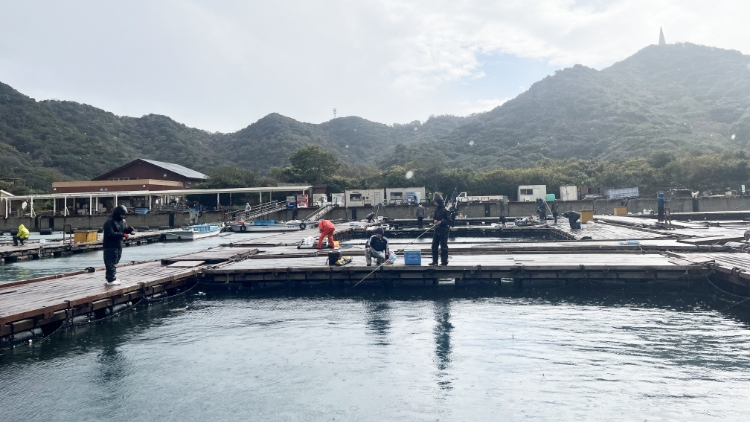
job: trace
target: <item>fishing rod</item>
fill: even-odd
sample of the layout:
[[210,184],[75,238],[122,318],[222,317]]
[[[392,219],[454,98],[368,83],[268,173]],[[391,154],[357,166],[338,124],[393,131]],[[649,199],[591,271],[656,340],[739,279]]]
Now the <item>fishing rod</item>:
[[[341,293],[345,292],[352,289],[368,278],[377,271],[389,261],[389,259],[385,259],[383,263],[374,268],[373,270],[360,280],[354,285],[340,292]],[[421,233],[418,237],[414,239],[403,247],[393,252],[394,253],[404,252],[405,248],[407,247],[419,239],[423,236],[428,232],[433,229],[433,227],[429,227]]]
[[[451,225],[455,224],[455,217],[457,213],[458,201],[456,196],[456,192],[454,189],[454,195],[452,201],[448,201],[453,206],[448,210],[452,224]],[[369,273],[354,285],[340,292],[341,293],[345,292],[352,289],[368,278],[377,271],[389,261],[387,258],[385,261],[376,267]],[[413,243],[418,240],[427,233],[436,227],[433,225],[425,230],[417,237],[405,245],[401,248],[392,253],[397,253],[405,251],[405,248]]]

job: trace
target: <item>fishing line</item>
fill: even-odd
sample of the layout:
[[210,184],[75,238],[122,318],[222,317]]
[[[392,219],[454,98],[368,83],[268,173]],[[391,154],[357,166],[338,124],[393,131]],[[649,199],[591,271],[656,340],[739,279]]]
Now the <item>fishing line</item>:
[[[387,258],[383,263],[374,268],[373,270],[360,280],[354,285],[338,293],[343,293],[354,288],[370,276],[377,271],[389,261]],[[405,249],[407,247],[419,239],[423,236],[428,232],[434,228],[430,227],[423,231],[419,236],[408,243],[401,248],[393,252],[396,253],[403,252]]]

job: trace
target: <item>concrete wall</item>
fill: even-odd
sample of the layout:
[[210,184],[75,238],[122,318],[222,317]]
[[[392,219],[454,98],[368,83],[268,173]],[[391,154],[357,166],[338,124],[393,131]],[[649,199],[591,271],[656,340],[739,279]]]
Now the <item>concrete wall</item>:
[[[667,207],[673,212],[693,212],[695,200],[698,212],[717,211],[735,211],[750,210],[750,197],[713,197],[696,199],[686,198],[674,199],[668,202]],[[416,205],[401,205],[397,206],[371,207],[336,207],[325,217],[334,220],[362,220],[371,212],[378,210],[378,214],[392,219],[416,219]],[[598,200],[583,200],[581,201],[557,201],[560,214],[569,210],[579,211],[585,209],[593,209],[596,215],[614,215],[614,207],[620,206],[620,201]],[[54,226],[56,230],[61,230],[65,224],[69,224],[74,228],[100,228],[109,216],[70,216],[54,218]],[[28,228],[33,231],[49,227],[50,219],[46,217],[28,218],[11,217],[7,219],[0,219],[0,231],[6,232],[16,229],[22,223]],[[498,202],[487,204],[470,204],[460,206],[459,211],[468,218],[498,218],[501,213],[501,206]],[[131,215],[127,217],[128,224],[135,227],[140,226],[156,227],[169,225],[169,214],[147,214],[145,215]],[[504,215],[512,217],[536,215],[536,204],[532,202],[509,202],[504,207]],[[311,209],[285,210],[271,214],[263,218],[281,221],[296,219],[305,219],[317,209]],[[637,213],[646,210],[657,210],[656,198],[631,199],[627,204],[628,212]],[[203,213],[197,222],[204,223],[223,221],[223,212],[208,211]],[[175,213],[175,226],[191,224],[189,213]],[[426,219],[430,219],[435,208],[429,205],[426,209]]]
[[[62,230],[67,223],[73,228],[84,229],[100,229],[109,216],[84,216],[54,217],[54,230]],[[30,231],[37,231],[40,229],[50,228],[50,217],[38,217],[34,218],[26,217],[12,217],[7,219],[0,219],[0,231],[7,232],[11,230],[16,230],[20,224],[24,224]],[[169,214],[131,214],[126,217],[128,225],[135,227],[144,226],[148,226],[152,228],[169,225]],[[221,221],[224,215],[220,212],[210,211],[208,212],[203,212],[202,216],[198,217],[198,223],[208,223]],[[189,213],[176,213],[174,221],[175,227],[191,224]]]

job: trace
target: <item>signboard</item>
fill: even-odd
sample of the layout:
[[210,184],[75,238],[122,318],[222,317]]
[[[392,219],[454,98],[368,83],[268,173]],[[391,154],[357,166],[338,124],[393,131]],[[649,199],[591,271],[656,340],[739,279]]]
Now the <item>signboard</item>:
[[297,207],[297,199],[296,195],[288,195],[286,199],[287,209],[293,209]]

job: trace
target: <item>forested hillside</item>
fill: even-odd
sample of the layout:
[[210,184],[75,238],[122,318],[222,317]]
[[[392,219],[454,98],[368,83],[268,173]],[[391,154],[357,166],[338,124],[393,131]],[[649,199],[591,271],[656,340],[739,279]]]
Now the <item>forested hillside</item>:
[[[648,155],[654,151],[697,152],[745,149],[750,138],[750,57],[737,52],[690,44],[649,46],[627,59],[601,71],[578,65],[560,71],[534,84],[527,92],[457,129],[428,151],[437,151],[437,158],[453,166],[487,169],[499,166],[525,166],[544,158],[592,158],[615,160]],[[390,164],[401,164],[425,157],[424,145],[404,149],[389,160]]]
[[500,167],[527,167],[542,160],[575,158],[620,161],[633,157],[645,157],[662,150],[684,155],[693,152],[744,151],[750,141],[750,57],[737,52],[689,44],[646,47],[632,56],[601,71],[578,65],[557,72],[534,84],[528,91],[492,111],[467,117],[437,116],[424,121],[389,125],[372,122],[359,117],[343,117],[319,124],[303,123],[273,112],[236,133],[220,134],[187,127],[165,116],[121,117],[91,106],[65,101],[35,101],[0,82],[0,178],[22,178],[29,187],[47,191],[52,180],[88,179],[139,157],[173,162],[208,173],[219,166],[238,166],[268,174],[272,167],[289,166],[289,157],[300,148],[312,144],[332,153],[347,166],[375,166],[385,169],[394,166],[488,170]]

